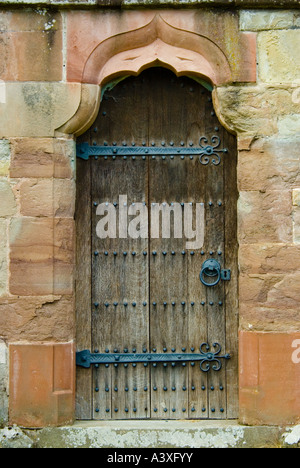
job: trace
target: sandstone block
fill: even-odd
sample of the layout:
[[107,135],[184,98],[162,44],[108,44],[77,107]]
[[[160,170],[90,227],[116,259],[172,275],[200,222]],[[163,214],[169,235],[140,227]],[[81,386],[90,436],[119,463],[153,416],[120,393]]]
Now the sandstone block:
[[16,188],[20,194],[20,212],[22,216],[43,217],[74,217],[75,193],[75,181],[68,179],[26,179],[20,181]]
[[14,178],[71,178],[74,176],[75,156],[75,143],[71,140],[67,140],[52,138],[15,138],[11,140],[11,161],[10,176]]
[[300,187],[300,181],[299,163],[300,157],[300,138],[289,138],[287,139],[275,137],[264,139],[259,139],[240,149],[238,161],[238,175],[239,191],[245,191],[288,190],[293,187]]
[[236,86],[218,87],[213,91],[214,105],[217,114],[222,124],[230,130],[234,131],[241,136],[255,135],[273,136],[277,131],[277,125],[278,101],[284,101],[287,105],[287,96],[290,96],[288,90],[282,90],[268,89],[266,86],[257,86],[242,87]]
[[262,10],[242,10],[240,13],[240,26],[241,30],[246,31],[259,31],[268,30],[287,29],[292,27],[294,23],[294,12],[285,10]]
[[9,217],[14,215],[16,211],[16,201],[10,184],[6,178],[0,178],[0,201],[1,199],[0,208],[0,217]]
[[75,352],[73,343],[47,343],[32,345],[15,344],[10,346],[10,422],[25,427],[42,427],[52,425],[70,424],[74,421]]
[[72,296],[52,296],[27,297],[29,296],[12,297],[6,297],[0,298],[0,324],[1,334],[8,342],[16,342],[24,340],[29,342],[46,341],[50,340],[58,342],[63,341],[68,341],[74,339],[74,301]]
[[300,271],[297,271],[290,274],[273,274],[269,273],[263,274],[258,274],[240,275],[240,302],[245,303],[258,304],[275,309],[281,309],[283,314],[286,309],[293,309],[299,311],[299,306],[300,294],[299,289]]
[[238,231],[241,244],[246,243],[252,244],[259,243],[292,243],[292,197],[290,191],[269,191],[265,192],[251,191],[246,192],[240,192],[240,196],[238,204]]
[[258,62],[259,60],[258,70],[259,76],[262,81],[266,83],[291,83],[299,80],[300,66],[300,55],[294,52],[298,49],[300,38],[300,33],[299,29],[290,29],[292,30],[274,31],[268,31],[259,33],[258,38]]
[[298,205],[293,211],[293,242],[296,244],[300,244],[300,208]]
[[0,140],[0,177],[5,176],[7,176],[9,172],[10,158],[10,142],[7,140]]
[[10,291],[12,294],[28,296],[33,295],[64,294],[73,294],[74,244],[74,223],[73,219],[45,218],[20,218],[12,219],[10,226]]
[[284,425],[296,423],[300,413],[299,364],[293,361],[293,354],[295,350],[293,344],[300,339],[300,332],[286,333],[265,333],[241,331],[239,336],[240,352],[240,422],[248,424]]
[[6,103],[0,105],[0,138],[11,137],[53,137],[56,129],[60,127],[73,116],[79,106],[81,93],[81,85],[77,83],[49,82],[6,82]]
[[0,426],[7,424],[8,420],[8,352],[7,347],[4,341],[0,339]]
[[8,274],[7,260],[8,250],[7,226],[7,220],[3,219],[0,219],[0,296],[7,294]]
[[297,188],[293,190],[293,205],[299,207],[300,207],[300,188]]
[[300,129],[300,115],[298,110],[298,113],[297,113],[290,115],[279,117],[278,122],[279,137],[296,137],[299,135]]
[[61,14],[44,10],[42,13],[32,10],[30,11],[2,11],[2,27],[0,33],[0,54],[2,58],[0,69],[0,79],[7,81],[60,81],[62,78],[62,27]]
[[292,273],[295,271],[300,270],[300,246],[284,244],[267,244],[241,244],[239,250],[239,256],[240,272],[243,274],[279,274]]
[[[224,65],[226,63],[233,75],[232,80],[242,82],[248,81],[253,82],[256,78],[256,63],[255,59],[256,39],[254,35],[241,33],[239,29],[239,18],[237,12],[229,12],[197,9],[191,10],[148,10],[142,12],[138,10],[117,12],[108,10],[104,15],[102,11],[74,11],[68,14],[67,23],[67,76],[69,81],[81,81],[85,83],[101,83],[97,78],[99,72],[112,57],[120,53],[154,44],[157,39],[174,47],[183,47],[183,43],[187,50],[191,50],[208,60],[212,69],[219,67],[219,76],[216,82],[221,83],[227,82],[229,78]],[[144,67],[147,63],[147,55],[144,54]],[[131,66],[131,62],[127,62],[127,67]],[[124,62],[124,71],[128,70]],[[100,47],[99,53],[93,54]],[[169,55],[168,64],[172,60]],[[234,36],[236,41],[231,41]]]

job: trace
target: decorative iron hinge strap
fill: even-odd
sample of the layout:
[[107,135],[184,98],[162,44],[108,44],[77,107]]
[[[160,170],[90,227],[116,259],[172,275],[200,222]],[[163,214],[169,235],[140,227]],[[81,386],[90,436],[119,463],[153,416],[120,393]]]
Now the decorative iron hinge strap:
[[[215,371],[219,371],[222,367],[221,359],[229,360],[231,356],[227,354],[220,356],[221,346],[217,343],[212,344],[216,350],[215,352],[210,352],[210,347],[207,343],[203,343],[200,348],[200,354],[194,353],[92,353],[88,350],[84,350],[76,353],[76,364],[81,367],[88,368],[92,365],[106,364],[104,365],[115,364],[142,363],[146,364],[169,363],[173,364],[191,362],[191,363],[200,362],[200,369],[204,372],[208,372],[211,368]],[[206,352],[203,351],[205,347]]]
[[141,156],[145,159],[148,156],[158,156],[160,155],[164,157],[168,155],[173,156],[177,155],[184,156],[199,156],[200,163],[207,166],[210,162],[215,165],[219,165],[221,161],[221,157],[220,153],[228,153],[228,149],[218,149],[221,142],[219,136],[213,136],[211,139],[211,144],[208,144],[208,139],[205,137],[201,137],[199,143],[199,147],[185,147],[163,146],[159,147],[154,145],[149,147],[147,146],[126,146],[128,145],[120,146],[115,145],[111,146],[106,145],[102,146],[92,146],[86,143],[77,144],[77,157],[86,160],[88,160],[90,156],[102,156],[106,157],[111,156],[114,158],[117,156],[122,156],[125,158],[130,157]]

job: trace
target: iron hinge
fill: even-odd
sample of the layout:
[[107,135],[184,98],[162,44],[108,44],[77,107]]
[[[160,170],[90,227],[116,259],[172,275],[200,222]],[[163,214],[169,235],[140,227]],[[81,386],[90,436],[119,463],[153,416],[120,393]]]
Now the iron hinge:
[[229,354],[221,355],[221,346],[217,343],[213,343],[214,352],[210,350],[210,346],[206,343],[202,343],[200,347],[200,353],[118,353],[92,353],[88,350],[80,351],[76,353],[76,365],[81,367],[88,368],[92,365],[98,365],[103,364],[107,366],[111,364],[117,365],[121,364],[138,363],[151,364],[155,365],[159,363],[169,363],[174,365],[181,363],[191,362],[192,364],[196,362],[200,362],[200,369],[204,372],[208,372],[211,368],[215,371],[219,371],[222,367],[221,359],[229,360],[231,356]]
[[133,145],[129,146],[125,145],[121,146],[114,145],[110,146],[107,145],[101,146],[96,145],[92,146],[85,142],[86,143],[77,144],[77,157],[87,161],[90,156],[98,157],[103,156],[107,159],[110,155],[114,160],[118,155],[125,159],[129,156],[135,157],[140,155],[144,160],[148,156],[157,156],[161,155],[164,159],[167,155],[173,157],[176,155],[182,156],[199,157],[200,164],[207,165],[210,163],[214,165],[219,165],[221,162],[221,153],[228,153],[228,148],[219,149],[221,142],[220,138],[214,135],[211,139],[211,144],[208,143],[208,139],[205,137],[201,137],[199,141],[199,147],[187,147],[183,146],[179,147],[163,145],[159,147],[154,144],[151,146],[137,146]]

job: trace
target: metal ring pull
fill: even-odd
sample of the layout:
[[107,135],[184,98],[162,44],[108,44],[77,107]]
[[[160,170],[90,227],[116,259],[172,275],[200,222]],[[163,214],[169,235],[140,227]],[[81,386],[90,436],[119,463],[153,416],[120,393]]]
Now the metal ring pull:
[[[201,269],[200,275],[200,279],[203,284],[208,287],[212,287],[217,285],[220,281],[221,277],[221,268],[220,264],[217,260],[213,259],[209,259],[204,262]],[[211,282],[206,282],[205,277],[213,278],[217,278],[215,280]]]

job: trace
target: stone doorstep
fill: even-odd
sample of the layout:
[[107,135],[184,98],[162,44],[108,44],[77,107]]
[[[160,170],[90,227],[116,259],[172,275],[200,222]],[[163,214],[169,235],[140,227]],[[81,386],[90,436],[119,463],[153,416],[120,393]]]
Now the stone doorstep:
[[30,430],[21,429],[14,425],[11,429],[5,428],[0,431],[0,447],[19,448],[108,448],[113,449],[124,448],[128,449],[149,448],[153,449],[184,448],[190,449],[197,448],[270,448],[299,447],[300,435],[300,426],[285,428],[274,426],[242,426],[235,420],[223,421],[139,421],[77,421],[73,425],[61,427],[52,427]]

